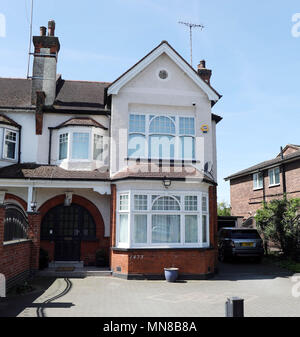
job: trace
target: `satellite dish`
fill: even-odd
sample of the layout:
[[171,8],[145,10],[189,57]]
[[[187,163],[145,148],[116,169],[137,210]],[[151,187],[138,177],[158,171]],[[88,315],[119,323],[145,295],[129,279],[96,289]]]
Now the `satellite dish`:
[[205,163],[204,167],[204,171],[208,173],[211,173],[213,168],[213,166],[212,162],[209,161]]

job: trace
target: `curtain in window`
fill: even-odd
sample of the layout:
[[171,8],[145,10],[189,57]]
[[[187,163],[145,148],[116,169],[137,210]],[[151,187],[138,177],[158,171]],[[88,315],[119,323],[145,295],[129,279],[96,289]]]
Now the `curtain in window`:
[[144,158],[145,156],[146,140],[144,135],[134,134],[133,134],[129,136],[128,149],[128,155],[129,157],[140,158]]
[[152,243],[180,243],[180,215],[152,215]]
[[185,218],[185,242],[188,243],[197,243],[198,241],[198,226],[197,215],[186,215]]
[[152,135],[151,137],[150,135],[149,148],[149,154],[151,158],[168,159],[174,159],[175,151],[175,137],[171,136],[161,135]]
[[134,243],[147,243],[147,215],[134,215],[134,231],[133,235],[134,239]]
[[89,155],[89,133],[73,133],[73,138],[72,157],[74,159],[88,159]]
[[122,243],[128,243],[128,214],[120,214],[119,232],[119,242]]

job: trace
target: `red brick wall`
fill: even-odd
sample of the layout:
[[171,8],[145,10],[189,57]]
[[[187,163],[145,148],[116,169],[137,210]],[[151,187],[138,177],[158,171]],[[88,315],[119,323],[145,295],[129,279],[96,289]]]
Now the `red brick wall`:
[[4,274],[8,283],[12,279],[17,277],[25,272],[29,272],[31,264],[31,255],[32,241],[23,241],[23,242],[6,245],[3,245],[4,237],[4,230],[5,208],[0,206],[0,273]]
[[[257,190],[253,190],[253,174],[242,177],[233,179],[230,182],[230,189],[231,199],[232,215],[237,216],[242,216],[246,219],[249,217],[254,215],[256,211],[260,208],[263,201],[263,189]],[[293,198],[300,197],[300,160],[292,163],[285,164],[286,178],[286,189],[288,198]],[[280,174],[280,186],[269,187],[268,169],[264,171],[265,200],[267,202],[273,199],[278,199],[283,197],[283,190],[282,171]]]
[[[197,275],[214,272],[215,264],[215,250],[193,249],[150,249],[148,250],[131,250],[127,252],[119,251],[114,251],[111,267],[113,272],[121,274],[130,274],[163,275],[165,267],[174,267],[179,268],[179,273]],[[117,267],[121,267],[121,271],[117,271]]]
[[[104,236],[104,224],[102,216],[100,212],[96,206],[92,202],[85,198],[77,195],[73,195],[73,203],[77,204],[83,207],[89,211],[95,222],[96,226],[96,235],[97,241],[81,241],[81,256],[80,258],[82,262],[83,260],[85,265],[91,265],[95,264],[95,257],[96,251],[100,248],[104,248],[107,250],[107,254],[109,254],[109,238]],[[64,203],[65,195],[60,195],[51,199],[46,202],[40,207],[39,211],[42,217],[51,209],[56,206],[60,205]],[[54,242],[42,240],[41,243],[41,247],[47,251],[49,255],[50,261],[54,261],[54,254],[55,246]]]

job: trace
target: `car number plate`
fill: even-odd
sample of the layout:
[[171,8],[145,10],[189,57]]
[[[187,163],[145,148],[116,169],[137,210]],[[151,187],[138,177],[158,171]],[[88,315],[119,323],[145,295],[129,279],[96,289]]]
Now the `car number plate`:
[[252,247],[253,246],[253,242],[243,242],[241,245],[244,247]]

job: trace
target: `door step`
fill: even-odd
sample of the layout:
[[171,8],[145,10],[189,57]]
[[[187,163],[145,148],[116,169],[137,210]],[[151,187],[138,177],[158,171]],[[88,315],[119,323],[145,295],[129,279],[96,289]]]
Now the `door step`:
[[78,268],[83,268],[84,266],[84,265],[83,261],[54,261],[49,263],[49,269],[66,268],[73,268],[71,267]]

